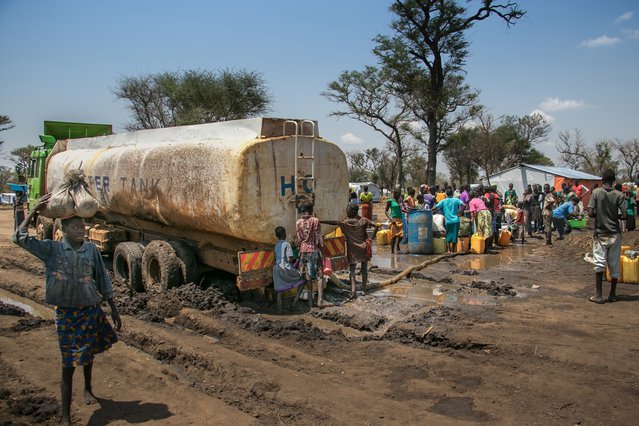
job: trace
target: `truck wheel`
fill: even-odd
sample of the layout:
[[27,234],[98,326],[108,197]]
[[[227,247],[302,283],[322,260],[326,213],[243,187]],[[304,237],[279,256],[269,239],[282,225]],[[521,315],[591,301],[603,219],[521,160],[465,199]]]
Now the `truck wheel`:
[[49,240],[53,239],[53,230],[54,220],[39,215],[36,220],[36,235],[39,240],[49,239]]
[[122,242],[117,245],[113,255],[113,272],[115,280],[137,292],[144,292],[144,286],[142,280],[142,260],[144,249],[142,244],[134,242]]
[[177,256],[182,280],[181,284],[193,283],[197,283],[198,275],[198,262],[191,248],[185,243],[178,241],[169,241],[169,243],[174,250]]
[[179,260],[174,250],[168,242],[160,240],[154,240],[147,245],[142,256],[142,276],[145,288],[147,292],[161,292],[177,286],[181,284],[181,278]]

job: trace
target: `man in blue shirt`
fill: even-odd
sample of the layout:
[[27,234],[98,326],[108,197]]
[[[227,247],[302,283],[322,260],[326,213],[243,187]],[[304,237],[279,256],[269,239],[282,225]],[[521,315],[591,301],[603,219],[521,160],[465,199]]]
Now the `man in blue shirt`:
[[463,204],[459,198],[453,198],[454,191],[452,187],[448,187],[446,190],[446,195],[447,197],[436,204],[435,208],[443,213],[445,218],[447,253],[454,253],[456,250],[457,238],[459,230],[460,220],[459,216],[460,212],[460,208]]
[[559,240],[563,240],[568,225],[567,221],[570,217],[574,216],[574,208],[579,202],[579,198],[575,196],[572,196],[569,201],[562,204],[558,207],[553,210],[552,217],[552,222],[559,234]]

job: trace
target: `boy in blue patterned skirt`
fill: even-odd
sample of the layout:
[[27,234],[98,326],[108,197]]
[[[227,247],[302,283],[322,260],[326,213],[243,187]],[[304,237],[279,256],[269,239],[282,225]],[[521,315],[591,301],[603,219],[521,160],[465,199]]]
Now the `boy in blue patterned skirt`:
[[62,358],[61,392],[62,396],[62,425],[71,425],[70,410],[73,374],[76,366],[83,366],[85,383],[84,397],[87,404],[97,403],[91,384],[92,368],[94,355],[107,350],[117,341],[117,337],[100,306],[101,301],[107,301],[111,309],[111,316],[117,330],[121,329],[121,321],[114,303],[112,285],[100,254],[95,245],[84,241],[85,227],[84,220],[79,217],[73,217],[62,220],[62,229],[65,235],[62,241],[40,240],[28,235],[27,227],[36,212],[44,206],[46,202],[39,202],[24,220],[14,235],[13,241],[44,262],[46,275],[45,301],[55,307],[57,332]]

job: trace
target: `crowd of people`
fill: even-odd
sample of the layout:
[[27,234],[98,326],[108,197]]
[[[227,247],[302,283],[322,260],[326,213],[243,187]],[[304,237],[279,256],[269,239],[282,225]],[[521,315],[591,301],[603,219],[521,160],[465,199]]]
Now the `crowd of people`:
[[[433,214],[433,228],[435,237],[445,237],[447,252],[452,253],[456,251],[458,237],[474,233],[484,236],[489,249],[498,243],[502,227],[510,233],[512,241],[525,243],[526,236],[531,237],[537,233],[545,235],[545,244],[551,245],[554,231],[560,240],[571,230],[568,220],[573,219],[582,219],[585,213],[582,198],[591,191],[576,179],[571,186],[564,183],[559,190],[548,184],[528,184],[520,197],[511,182],[503,194],[494,186],[479,185],[472,188],[468,185],[463,185],[458,188],[455,184],[430,187],[422,184],[417,195],[415,188],[408,188],[403,192],[399,189],[394,190],[392,196],[386,201],[385,214],[388,219],[391,238],[391,253],[401,253],[400,244],[406,241],[406,232],[408,212],[412,209],[432,210]],[[635,230],[634,213],[636,206],[633,193],[629,190],[626,194],[627,205],[629,219],[623,221],[622,229]]]

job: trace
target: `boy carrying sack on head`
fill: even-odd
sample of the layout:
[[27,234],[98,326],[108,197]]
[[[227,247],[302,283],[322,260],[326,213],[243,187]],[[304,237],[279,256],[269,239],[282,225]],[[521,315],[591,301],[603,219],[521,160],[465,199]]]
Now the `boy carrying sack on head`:
[[92,390],[91,380],[94,355],[106,351],[117,341],[117,337],[100,306],[101,301],[106,301],[111,309],[111,317],[117,331],[121,329],[121,321],[114,303],[112,285],[99,251],[92,243],[84,241],[85,225],[83,217],[73,216],[62,220],[63,241],[40,240],[28,235],[28,225],[37,211],[43,210],[47,202],[41,200],[31,211],[14,234],[13,241],[44,262],[46,275],[45,299],[47,303],[55,307],[56,327],[62,359],[61,391],[62,395],[62,425],[71,425],[70,412],[73,374],[76,366],[83,366],[85,385],[84,395],[86,404],[92,404],[97,402]]

